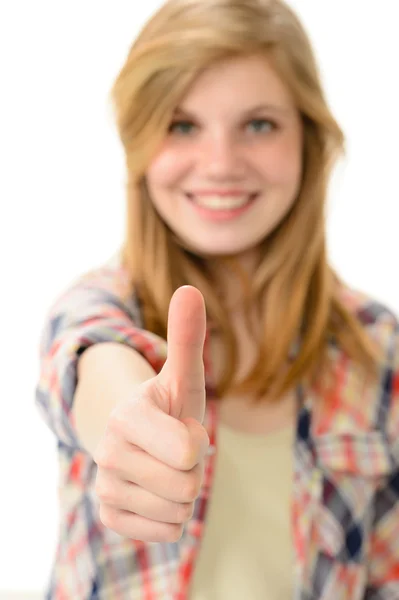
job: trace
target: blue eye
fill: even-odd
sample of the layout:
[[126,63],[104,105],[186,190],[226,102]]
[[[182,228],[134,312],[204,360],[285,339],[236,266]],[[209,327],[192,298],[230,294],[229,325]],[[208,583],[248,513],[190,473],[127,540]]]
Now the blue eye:
[[[190,134],[195,126],[195,124],[188,120],[176,120],[171,123],[167,131],[172,134],[177,134],[185,136]],[[277,125],[272,121],[268,119],[253,119],[247,124],[250,126],[254,126],[253,128],[256,133],[262,133],[272,131],[276,129]]]
[[184,135],[185,134],[190,133],[192,127],[194,127],[193,123],[189,121],[185,121],[181,120],[182,121],[176,121],[172,122],[168,129],[169,133],[180,133]]
[[276,124],[268,119],[252,119],[249,124],[252,125],[256,125],[254,129],[258,132],[262,132],[266,131],[273,130],[276,128]]

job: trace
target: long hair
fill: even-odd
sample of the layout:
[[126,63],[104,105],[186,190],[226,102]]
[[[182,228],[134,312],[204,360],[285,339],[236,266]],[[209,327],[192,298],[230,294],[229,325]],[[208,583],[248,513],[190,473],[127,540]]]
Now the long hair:
[[[204,295],[208,319],[221,335],[224,351],[224,370],[216,389],[220,396],[231,390],[254,393],[255,399],[276,399],[301,381],[313,381],[328,367],[331,342],[339,346],[370,373],[376,367],[377,353],[355,313],[347,307],[343,297],[344,284],[329,264],[327,256],[325,224],[326,200],[330,176],[337,159],[344,151],[344,135],[328,107],[311,43],[298,18],[289,6],[281,0],[168,0],[144,26],[131,48],[111,91],[118,131],[125,153],[127,172],[127,201],[126,236],[122,252],[123,262],[129,274],[131,287],[140,298],[146,328],[166,338],[168,306],[174,290],[182,284],[196,285]],[[242,278],[248,304],[259,308],[261,337],[257,360],[248,376],[239,383],[233,379],[237,371],[238,345],[228,318],[224,299],[217,293],[208,258],[189,252],[162,220],[151,202],[145,179],[146,170],[168,130],[174,110],[197,76],[216,61],[255,54],[266,56],[290,91],[302,118],[304,134],[302,180],[299,194],[290,211],[278,226],[262,243],[261,260],[250,282]],[[233,258],[225,262],[228,267],[236,268]]]

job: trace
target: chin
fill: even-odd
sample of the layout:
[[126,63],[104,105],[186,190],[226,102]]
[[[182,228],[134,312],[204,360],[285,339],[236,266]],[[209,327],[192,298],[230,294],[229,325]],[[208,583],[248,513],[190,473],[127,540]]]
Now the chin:
[[252,250],[257,246],[259,242],[255,241],[252,243],[242,244],[244,243],[239,244],[236,242],[227,244],[222,244],[208,243],[210,244],[196,242],[187,240],[186,243],[189,250],[194,253],[207,258],[217,257],[222,258],[227,258],[232,257],[246,253]]

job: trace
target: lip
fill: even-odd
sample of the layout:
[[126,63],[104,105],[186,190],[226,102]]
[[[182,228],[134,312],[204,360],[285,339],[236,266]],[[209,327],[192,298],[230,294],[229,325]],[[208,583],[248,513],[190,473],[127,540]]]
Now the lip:
[[190,192],[187,192],[187,195],[192,196],[213,196],[215,195],[223,197],[226,196],[242,196],[246,195],[253,196],[256,192],[246,190],[230,189],[208,189],[206,190],[194,190]]
[[206,221],[218,223],[225,223],[233,221],[243,215],[250,210],[252,205],[257,201],[260,195],[259,193],[249,195],[249,202],[246,202],[244,206],[229,209],[225,208],[218,209],[205,207],[197,204],[193,198],[194,195],[186,194],[186,198],[191,206],[190,210],[194,210],[195,214]]

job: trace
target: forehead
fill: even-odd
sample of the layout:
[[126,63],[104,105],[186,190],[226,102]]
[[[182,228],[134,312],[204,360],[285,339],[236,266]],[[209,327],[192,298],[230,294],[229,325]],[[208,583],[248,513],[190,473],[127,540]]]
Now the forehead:
[[279,76],[273,67],[271,61],[264,56],[250,56],[233,58],[221,61],[209,66],[199,74],[184,96],[179,104],[180,108],[188,110],[207,110],[216,104],[243,105],[259,102],[281,105],[283,107],[291,108],[295,105],[292,96],[288,88]]

